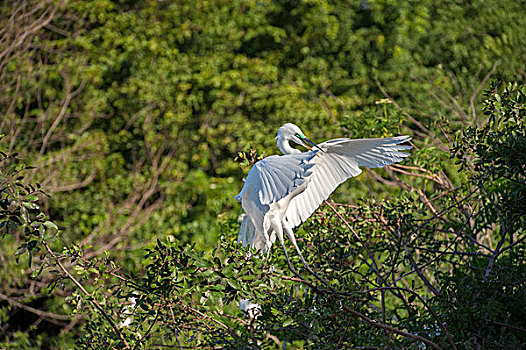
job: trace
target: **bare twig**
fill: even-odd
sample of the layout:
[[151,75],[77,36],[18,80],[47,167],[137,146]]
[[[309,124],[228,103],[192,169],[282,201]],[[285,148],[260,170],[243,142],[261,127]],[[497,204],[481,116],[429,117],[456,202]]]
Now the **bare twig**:
[[94,170],[90,175],[83,180],[79,182],[67,185],[64,185],[59,187],[49,188],[48,191],[53,193],[60,192],[72,191],[86,186],[90,184],[95,178],[97,174],[97,170]]
[[381,84],[378,79],[375,79],[375,82],[378,87],[382,93],[403,115],[407,117],[408,120],[414,124],[424,133],[429,136],[432,134],[431,131],[422,124],[412,116],[403,109],[386,91]]
[[53,320],[64,321],[68,321],[72,318],[70,316],[57,314],[48,312],[42,311],[21,303],[1,293],[0,294],[0,299],[4,300],[17,307],[25,310],[35,314],[42,318],[46,319],[48,321],[57,325],[63,326],[63,323],[57,323]]

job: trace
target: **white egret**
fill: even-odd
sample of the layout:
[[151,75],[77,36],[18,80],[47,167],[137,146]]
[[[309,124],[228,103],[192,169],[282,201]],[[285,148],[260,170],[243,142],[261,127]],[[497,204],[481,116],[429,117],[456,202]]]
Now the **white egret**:
[[[270,249],[277,235],[285,254],[289,267],[294,274],[301,278],[290,263],[284,242],[283,233],[291,240],[305,268],[323,283],[328,284],[315,274],[306,263],[296,242],[293,229],[309,218],[324,200],[342,183],[347,179],[359,175],[362,171],[359,167],[379,168],[401,161],[410,154],[401,151],[411,149],[411,146],[401,144],[410,140],[410,136],[400,136],[387,138],[353,139],[342,138],[330,140],[317,145],[307,138],[298,126],[288,123],[279,128],[276,139],[278,147],[283,154],[266,157],[255,164],[249,172],[242,190],[235,198],[241,203],[246,215],[242,222],[238,237],[239,241],[262,252]],[[308,152],[303,152],[290,146],[290,141],[308,148]]]

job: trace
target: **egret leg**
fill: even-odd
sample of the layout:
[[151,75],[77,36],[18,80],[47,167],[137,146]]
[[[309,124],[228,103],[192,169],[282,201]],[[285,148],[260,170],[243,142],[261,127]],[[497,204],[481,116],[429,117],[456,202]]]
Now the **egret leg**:
[[282,246],[289,269],[293,272],[293,274],[303,281],[305,281],[305,279],[295,270],[290,261],[288,255],[283,236],[283,229],[281,225],[276,225],[275,224],[274,229],[277,235]]
[[332,288],[329,283],[316,274],[310,267],[306,262],[298,246],[293,232],[291,227],[286,223],[285,224],[284,222],[283,227],[288,237],[292,242],[299,256],[302,263],[307,271],[310,273],[323,284],[327,287],[332,290]]

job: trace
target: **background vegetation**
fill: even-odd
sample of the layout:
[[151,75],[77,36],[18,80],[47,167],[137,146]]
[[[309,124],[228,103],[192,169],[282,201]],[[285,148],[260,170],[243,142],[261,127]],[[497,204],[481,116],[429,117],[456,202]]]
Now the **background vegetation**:
[[[0,263],[0,349],[125,348],[378,348],[509,349],[526,347],[525,118],[526,3],[522,1],[422,1],[234,0],[230,1],[82,0],[5,0],[0,8]],[[292,277],[278,248],[266,258],[250,256],[235,243],[240,208],[234,199],[250,166],[251,156],[276,154],[275,131],[286,122],[296,122],[314,142],[337,137],[380,137],[403,134],[413,135],[414,149],[407,161],[384,170],[368,171],[343,185],[298,231],[300,245],[310,265],[333,285],[338,294],[323,289],[304,271],[306,284]],[[239,310],[240,297],[261,304],[260,315],[254,319]]]

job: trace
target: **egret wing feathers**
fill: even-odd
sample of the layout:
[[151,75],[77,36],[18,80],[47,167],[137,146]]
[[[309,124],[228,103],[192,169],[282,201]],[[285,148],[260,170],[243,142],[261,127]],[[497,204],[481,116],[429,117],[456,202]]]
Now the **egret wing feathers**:
[[238,236],[238,243],[242,243],[244,247],[250,245],[251,247],[264,252],[267,248],[267,242],[264,234],[258,233],[251,219],[248,215],[244,214],[241,224],[240,230]]
[[[409,135],[387,138],[363,139],[352,140],[348,139],[338,139],[327,141],[318,146],[325,151],[319,153],[320,157],[312,157],[309,162],[314,165],[312,172],[308,179],[308,184],[305,190],[290,201],[285,217],[287,221],[293,228],[298,226],[310,217],[323,201],[342,183],[349,178],[357,176],[362,172],[360,166],[366,166],[372,168],[383,167],[401,161],[410,154],[402,152],[413,147],[399,144],[410,140]],[[314,154],[320,151],[306,152]]]

